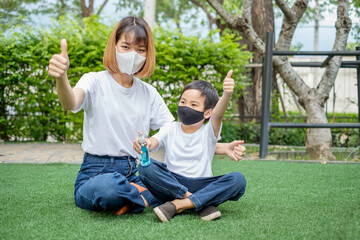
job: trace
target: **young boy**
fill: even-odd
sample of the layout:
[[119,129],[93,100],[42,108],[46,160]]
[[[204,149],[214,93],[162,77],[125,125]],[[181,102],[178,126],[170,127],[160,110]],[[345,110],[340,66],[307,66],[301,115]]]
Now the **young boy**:
[[[165,154],[164,164],[151,159],[151,165],[144,167],[139,164],[139,176],[141,180],[155,197],[165,203],[153,209],[161,222],[168,222],[176,214],[188,209],[194,209],[200,212],[201,219],[209,221],[220,217],[221,213],[215,207],[228,200],[237,201],[245,192],[246,180],[241,173],[235,172],[220,176],[213,177],[211,166],[217,142],[220,138],[221,125],[222,119],[227,107],[234,89],[234,81],[231,77],[233,71],[230,70],[223,82],[223,96],[219,99],[217,92],[211,84],[202,80],[195,81],[185,86],[178,105],[178,115],[180,122],[173,122],[164,127],[156,134],[147,140],[147,145],[150,151],[155,150],[164,146]],[[134,148],[137,152],[142,153],[137,138],[134,142]],[[209,124],[203,123],[210,119]]]

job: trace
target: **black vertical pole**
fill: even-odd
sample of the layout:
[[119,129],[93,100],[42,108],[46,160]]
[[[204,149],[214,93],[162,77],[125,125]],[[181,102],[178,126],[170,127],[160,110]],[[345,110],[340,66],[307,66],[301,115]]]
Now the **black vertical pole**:
[[266,45],[263,68],[262,71],[262,100],[261,123],[260,147],[259,158],[265,158],[267,154],[268,144],[269,127],[270,115],[270,103],[271,91],[272,69],[273,45],[274,41],[274,37],[273,32],[266,32]]
[[[358,122],[360,122],[360,66],[357,66],[357,83],[358,99]],[[356,57],[357,62],[358,61],[360,60],[360,56],[358,54]],[[360,46],[357,46],[356,49],[356,51],[360,51]],[[359,145],[360,143],[360,127],[359,129]]]

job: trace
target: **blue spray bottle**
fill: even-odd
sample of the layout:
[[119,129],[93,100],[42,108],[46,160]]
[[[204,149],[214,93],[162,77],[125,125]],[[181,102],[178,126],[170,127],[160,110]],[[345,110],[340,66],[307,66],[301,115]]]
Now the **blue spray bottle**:
[[142,131],[139,131],[138,136],[138,140],[141,146],[142,155],[141,153],[140,156],[140,164],[145,167],[146,165],[147,167],[150,163],[149,153],[145,139],[143,135],[142,136]]

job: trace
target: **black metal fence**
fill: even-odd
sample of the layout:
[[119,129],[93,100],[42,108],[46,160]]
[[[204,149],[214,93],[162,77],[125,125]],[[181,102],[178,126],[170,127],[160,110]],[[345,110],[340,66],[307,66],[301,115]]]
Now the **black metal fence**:
[[[266,32],[266,48],[264,62],[262,69],[263,80],[262,85],[262,99],[261,122],[260,150],[259,157],[263,158],[267,157],[269,132],[270,128],[359,128],[359,137],[360,135],[360,46],[356,47],[356,51],[274,51],[273,47],[274,43],[274,36],[273,32]],[[342,61],[340,68],[357,68],[357,80],[358,102],[358,123],[329,123],[325,124],[315,123],[280,123],[270,122],[270,105],[271,91],[272,69],[273,63],[271,58],[275,55],[304,55],[323,56],[327,56],[324,62],[320,63],[308,62],[292,62],[291,65],[295,67],[326,67],[333,56],[356,56],[356,61]]]

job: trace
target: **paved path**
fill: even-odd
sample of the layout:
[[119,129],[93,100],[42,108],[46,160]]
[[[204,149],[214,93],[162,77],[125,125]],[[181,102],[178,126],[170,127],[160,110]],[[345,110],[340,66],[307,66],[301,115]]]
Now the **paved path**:
[[[80,144],[75,144],[49,143],[0,143],[0,163],[57,163],[61,162],[66,163],[80,164],[82,161],[84,152],[83,151]],[[155,159],[161,161],[162,161],[164,152],[160,151],[156,153],[150,153],[150,156]]]
[[[81,147],[81,144],[57,143],[32,143],[0,143],[0,163],[64,163],[81,164],[82,162],[84,152]],[[287,161],[309,163],[356,163],[360,164],[360,161],[330,161],[328,162],[312,160],[280,160],[283,161]],[[159,161],[163,161],[164,157],[164,153],[162,149],[155,153],[151,151],[150,156]],[[253,153],[251,154],[247,154],[244,160],[258,160],[258,153]],[[273,156],[268,156],[266,160],[274,161],[278,160]]]

